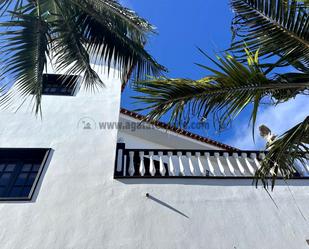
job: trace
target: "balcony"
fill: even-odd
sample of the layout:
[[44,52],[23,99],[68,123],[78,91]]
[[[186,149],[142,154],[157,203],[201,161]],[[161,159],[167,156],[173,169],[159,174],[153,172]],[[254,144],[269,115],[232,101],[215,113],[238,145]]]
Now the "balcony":
[[[239,151],[211,150],[187,150],[179,149],[175,150],[159,149],[138,149],[126,148],[124,143],[117,143],[114,178],[202,178],[242,178],[246,179],[254,177],[256,171],[260,166],[260,161],[263,160],[267,152],[263,151],[251,151],[247,150]],[[306,166],[294,166],[297,172],[293,178],[300,179],[309,178],[309,163],[307,162]]]
[[265,151],[238,151],[234,152],[221,150],[190,150],[144,149],[136,149],[126,148],[124,143],[118,143],[116,155],[114,177],[117,178],[253,178],[256,171],[260,166],[260,162],[265,156]]

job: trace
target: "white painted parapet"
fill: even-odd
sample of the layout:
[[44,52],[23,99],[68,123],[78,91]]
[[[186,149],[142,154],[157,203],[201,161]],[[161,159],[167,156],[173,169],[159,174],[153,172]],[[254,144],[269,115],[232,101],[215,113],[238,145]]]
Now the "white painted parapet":
[[[252,177],[255,175],[255,171],[260,167],[260,163],[256,155],[263,159],[266,155],[262,152],[243,151],[235,152],[231,152],[219,150],[199,150],[195,151],[193,150],[185,151],[187,150],[152,149],[132,149],[128,148],[123,151],[123,147],[119,147],[118,157],[116,161],[115,169],[118,169],[114,172],[124,171],[125,167],[128,168],[129,176],[140,177],[145,176],[145,172],[149,172],[152,177],[230,177]],[[119,165],[125,160],[125,156],[130,158],[128,165]],[[139,155],[139,161],[134,161],[134,156],[137,152]],[[149,159],[149,163],[145,163],[145,158]],[[123,155],[123,159],[119,159],[119,155]],[[202,159],[201,154],[205,156]],[[136,170],[138,166],[139,164],[139,170]],[[121,172],[119,176],[123,175]],[[177,160],[174,160],[176,156]],[[185,154],[186,161],[184,158]]]

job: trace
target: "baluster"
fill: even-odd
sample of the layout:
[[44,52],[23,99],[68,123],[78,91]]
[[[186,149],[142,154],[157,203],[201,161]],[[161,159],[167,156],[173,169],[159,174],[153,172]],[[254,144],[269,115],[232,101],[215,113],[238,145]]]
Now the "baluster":
[[235,176],[236,174],[235,175],[235,170],[232,164],[229,159],[229,153],[225,152],[223,154],[224,158],[225,157],[229,170],[231,174]]
[[306,161],[305,168],[308,173],[309,173],[309,154],[308,153],[305,155],[307,160]]
[[206,158],[207,165],[210,172],[213,176],[215,176],[215,172],[214,168],[210,159],[210,155],[208,152],[204,154]]
[[116,170],[117,172],[121,172],[122,170],[122,166],[123,160],[122,162],[123,158],[123,149],[119,149],[118,151],[117,160],[117,166]]
[[236,162],[236,163],[241,174],[244,175],[245,171],[240,161],[237,153],[233,153],[233,157],[235,158]]
[[153,156],[153,152],[149,152],[149,156],[150,162],[149,167],[149,171],[152,177],[153,176],[154,176],[156,172],[156,170],[154,165]]
[[162,158],[163,154],[163,152],[158,152],[159,158],[159,170],[161,175],[164,176],[165,176],[166,172],[166,170],[164,166]]
[[247,153],[243,153],[241,154],[242,158],[244,158],[246,165],[249,170],[249,171],[253,176],[255,172],[255,171],[251,164],[250,163],[247,156]]
[[144,152],[142,151],[139,152],[140,159],[140,163],[139,172],[141,176],[144,176],[145,172],[144,157]]
[[200,172],[203,176],[206,176],[206,170],[203,165],[201,161],[200,156],[201,155],[200,152],[196,152],[196,154],[195,154],[197,158],[199,168]]
[[187,152],[186,155],[188,159],[189,167],[190,171],[193,177],[195,174],[195,170],[193,165],[191,155],[192,157],[191,152]]
[[[265,155],[264,153],[260,153],[259,156],[259,158],[262,162],[264,160],[266,156]],[[261,165],[261,164],[260,163],[260,165]]]
[[217,161],[217,163],[219,167],[219,169],[222,175],[225,175],[225,171],[223,166],[220,160],[220,156],[219,153],[214,153],[214,155]]
[[185,176],[185,171],[182,161],[182,152],[177,152],[177,153],[179,164],[180,175]]
[[170,175],[175,176],[175,169],[173,163],[172,157],[173,153],[172,152],[168,152],[168,163],[169,171]]
[[124,155],[124,165],[123,176],[126,176],[127,174],[127,155]]
[[135,172],[134,165],[134,151],[130,151],[129,154],[130,159],[128,160],[130,160],[129,163],[129,167],[128,171],[130,176],[133,176]]
[[251,153],[250,158],[251,156],[251,158],[254,162],[257,169],[259,169],[261,166],[258,160],[257,161],[257,157],[256,153]]
[[260,159],[263,160],[265,159],[265,154],[264,153],[260,153],[259,156]]

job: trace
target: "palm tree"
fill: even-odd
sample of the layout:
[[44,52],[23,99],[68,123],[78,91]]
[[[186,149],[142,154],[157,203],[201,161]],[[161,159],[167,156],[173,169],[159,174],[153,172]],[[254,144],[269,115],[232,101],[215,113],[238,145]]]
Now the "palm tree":
[[[182,121],[194,116],[205,119],[210,115],[214,115],[220,127],[229,124],[243,110],[249,105],[252,109],[250,120],[254,137],[254,126],[261,101],[276,105],[287,101],[299,94],[308,94],[309,80],[309,7],[300,1],[290,0],[231,0],[231,5],[235,13],[232,25],[234,33],[234,40],[223,56],[212,59],[204,53],[206,57],[214,63],[217,69],[198,64],[202,68],[206,69],[208,73],[206,77],[199,80],[183,79],[172,79],[163,77],[146,79],[135,86],[136,90],[142,93],[137,99],[147,104],[148,113],[147,118],[153,120],[160,119],[165,113],[171,113],[169,121],[179,126]],[[304,163],[309,152],[309,116],[304,121],[289,130],[281,136],[267,148],[269,150],[261,168],[256,173],[256,183],[260,178],[266,187],[270,176],[273,188],[276,178],[279,173],[286,179],[292,177],[295,172],[294,165],[295,160]],[[276,69],[286,67],[287,73],[276,73]]]
[[154,27],[132,11],[122,6],[115,0],[0,0],[0,29],[1,33],[0,42],[1,67],[0,80],[2,87],[2,96],[0,104],[6,105],[13,95],[4,89],[5,79],[9,77],[15,82],[18,89],[22,96],[33,94],[35,102],[35,113],[40,112],[40,108],[42,89],[42,74],[49,58],[57,70],[65,71],[65,75],[74,74],[78,75],[83,74],[83,82],[86,88],[92,88],[105,85],[90,65],[90,55],[94,55],[95,63],[106,63],[109,70],[113,65],[118,65],[122,72],[128,72],[134,64],[136,78],[140,79],[145,75],[159,75],[164,68],[160,65],[145,51],[144,46],[148,33],[154,33]]

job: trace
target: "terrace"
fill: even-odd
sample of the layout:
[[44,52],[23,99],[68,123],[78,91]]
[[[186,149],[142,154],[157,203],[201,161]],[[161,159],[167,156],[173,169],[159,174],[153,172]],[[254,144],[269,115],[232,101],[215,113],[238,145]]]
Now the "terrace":
[[[181,149],[177,150],[171,149],[138,149],[126,148],[124,143],[118,143],[116,155],[114,177],[117,178],[253,178],[256,171],[260,166],[260,161],[265,157],[266,151],[255,151],[241,150],[237,151],[215,150],[187,150]],[[305,167],[297,168],[298,173],[295,174],[295,178],[302,178],[307,177],[309,170],[309,163]]]

